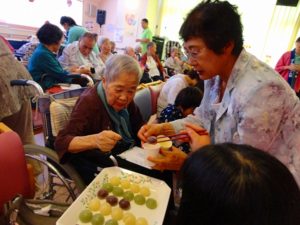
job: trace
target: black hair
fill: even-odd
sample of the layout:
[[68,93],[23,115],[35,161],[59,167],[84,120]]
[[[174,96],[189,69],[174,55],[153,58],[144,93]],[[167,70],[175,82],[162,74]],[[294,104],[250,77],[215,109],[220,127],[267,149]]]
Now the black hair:
[[296,42],[300,42],[300,38],[299,36],[296,40]]
[[148,25],[148,19],[144,18],[143,17],[142,21],[147,23]]
[[200,79],[199,76],[198,72],[196,70],[192,69],[185,69],[183,72],[183,74],[187,75],[192,79],[200,80],[198,79]]
[[67,24],[71,27],[77,25],[74,19],[70,17],[66,16],[62,16],[60,20],[60,24],[63,25],[66,23]]
[[182,188],[183,192],[178,217],[178,225],[186,225],[190,224],[197,225],[287,225],[295,225],[300,224],[300,190],[292,174],[279,160],[265,152],[250,146],[225,143],[223,144],[206,146],[193,153],[185,162],[182,168]]
[[226,1],[210,0],[206,0],[197,5],[188,15],[181,27],[179,33],[182,39],[185,41],[189,40],[190,38],[197,37],[201,38],[205,42],[206,46],[217,54],[222,54],[225,47],[232,41],[234,45],[232,52],[233,55],[239,55],[243,47],[243,29],[240,16],[237,11],[237,7],[233,5]]
[[203,97],[203,94],[201,90],[196,87],[186,87],[179,92],[175,100],[174,106],[179,106],[184,110],[190,108],[195,108],[199,106]]
[[48,23],[39,28],[36,35],[39,40],[40,43],[48,45],[52,44],[56,44],[60,42],[62,39],[63,35],[63,31],[57,26],[53,24]]

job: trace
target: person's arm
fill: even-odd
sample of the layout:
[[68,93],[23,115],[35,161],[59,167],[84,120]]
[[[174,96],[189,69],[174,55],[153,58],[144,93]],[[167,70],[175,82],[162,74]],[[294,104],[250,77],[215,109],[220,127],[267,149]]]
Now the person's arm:
[[[267,151],[271,150],[272,143],[276,141],[277,136],[280,135],[280,132],[284,132],[281,127],[281,123],[284,123],[284,115],[292,111],[292,108],[287,108],[286,101],[290,98],[290,94],[282,85],[270,82],[269,84],[258,87],[248,94],[247,99],[237,107],[240,111],[236,112],[237,122],[237,131],[233,135],[232,141],[235,143],[245,144],[249,144],[257,148]],[[289,103],[291,107],[294,104]]]
[[284,54],[283,54],[278,61],[275,67],[275,69],[278,73],[282,74],[285,70],[288,70],[288,66],[290,65],[290,57],[289,57],[291,53],[289,52]]
[[[120,135],[110,130],[110,122],[104,119],[108,119],[105,115],[101,115],[101,103],[94,89],[88,89],[79,99],[74,107],[70,117],[69,121],[64,129],[60,131],[56,138],[55,143],[55,148],[61,158],[66,152],[71,152],[73,153],[93,149],[98,149],[102,151],[110,151],[121,138]],[[103,126],[106,129],[102,129]],[[95,119],[95,114],[97,116]]]

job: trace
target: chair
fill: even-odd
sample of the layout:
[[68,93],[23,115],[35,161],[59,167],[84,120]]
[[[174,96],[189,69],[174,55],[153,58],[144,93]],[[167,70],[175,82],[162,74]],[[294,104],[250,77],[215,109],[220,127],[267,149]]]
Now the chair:
[[[16,224],[14,223],[8,223],[17,221],[18,224],[27,225],[55,225],[57,220],[60,216],[67,208],[68,204],[45,200],[35,200],[31,198],[33,197],[32,180],[25,159],[25,152],[20,137],[14,132],[9,130],[0,134],[0,144],[1,148],[0,155],[0,176],[1,184],[0,189],[1,193],[0,198],[0,223],[11,224]],[[59,209],[59,213],[55,215],[45,216],[35,214],[33,210],[36,207],[40,207],[49,206],[50,204],[52,209]],[[31,206],[26,205],[30,202]],[[0,128],[4,127],[2,123]]]
[[149,121],[150,117],[154,114],[156,114],[157,108],[157,100],[160,92],[164,84],[165,83],[161,81],[157,81],[155,82],[144,84],[142,84],[144,88],[140,90],[138,90],[134,98],[134,101],[139,108],[142,115],[144,121]]

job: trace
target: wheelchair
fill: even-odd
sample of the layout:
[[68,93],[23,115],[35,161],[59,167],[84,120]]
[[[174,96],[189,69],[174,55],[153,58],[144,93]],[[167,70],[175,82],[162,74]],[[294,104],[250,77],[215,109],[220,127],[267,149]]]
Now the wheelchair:
[[[51,103],[60,100],[64,100],[73,99],[72,105],[68,108],[71,111],[76,99],[86,88],[73,89],[50,95],[49,94],[45,94],[41,86],[33,80],[11,80],[11,86],[34,86],[37,92],[37,96],[32,100],[36,102],[36,110],[38,110],[42,117],[43,129],[45,145],[46,147],[35,145],[25,145],[24,150],[26,157],[39,162],[43,171],[40,175],[36,177],[36,181],[39,191],[35,193],[34,199],[51,200],[71,203],[84,190],[86,186],[85,184],[72,166],[67,163],[63,164],[59,163],[59,158],[57,154],[53,149],[55,137],[51,123],[53,124],[50,111]],[[93,84],[92,78],[87,78],[89,83]],[[65,192],[69,193],[66,197],[60,196]],[[66,123],[68,118],[66,116],[64,123]],[[58,123],[62,123],[62,121],[58,121]],[[82,76],[86,78],[86,75]],[[63,128],[64,124],[61,125]]]

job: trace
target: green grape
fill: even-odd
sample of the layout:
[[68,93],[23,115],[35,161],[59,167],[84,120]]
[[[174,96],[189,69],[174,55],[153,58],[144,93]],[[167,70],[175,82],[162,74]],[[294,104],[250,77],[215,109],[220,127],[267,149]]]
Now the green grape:
[[112,193],[116,196],[120,197],[121,196],[122,196],[124,192],[122,188],[117,186],[113,187]]
[[157,208],[157,201],[155,199],[151,198],[150,198],[146,200],[146,205],[149,209],[153,209]]
[[117,220],[117,221],[122,219],[123,215],[123,210],[117,207],[115,208],[113,208],[111,214],[112,219]]
[[100,200],[97,198],[92,199],[89,203],[89,209],[92,211],[98,211],[100,207]]
[[138,218],[136,221],[136,225],[148,225],[148,223],[146,219],[142,217]]
[[123,193],[123,198],[129,201],[132,201],[134,197],[134,196],[133,192],[129,191],[127,191]]
[[145,197],[142,195],[139,194],[134,197],[134,202],[139,205],[141,205],[145,204]]
[[81,211],[79,215],[79,218],[81,222],[86,223],[90,222],[93,216],[92,212],[90,210],[86,209],[82,211]]
[[147,187],[141,187],[140,190],[140,194],[146,197],[150,196],[150,189]]
[[111,178],[110,177],[109,182],[114,186],[118,186],[120,183],[120,177],[115,176]]
[[102,214],[98,213],[94,215],[93,216],[91,221],[92,225],[103,225],[104,221],[104,216]]
[[106,221],[105,225],[118,225],[118,222],[116,220],[112,219],[111,219],[107,221]]
[[113,185],[110,183],[105,183],[102,185],[102,189],[104,189],[108,191],[109,192],[111,192],[113,189]]

